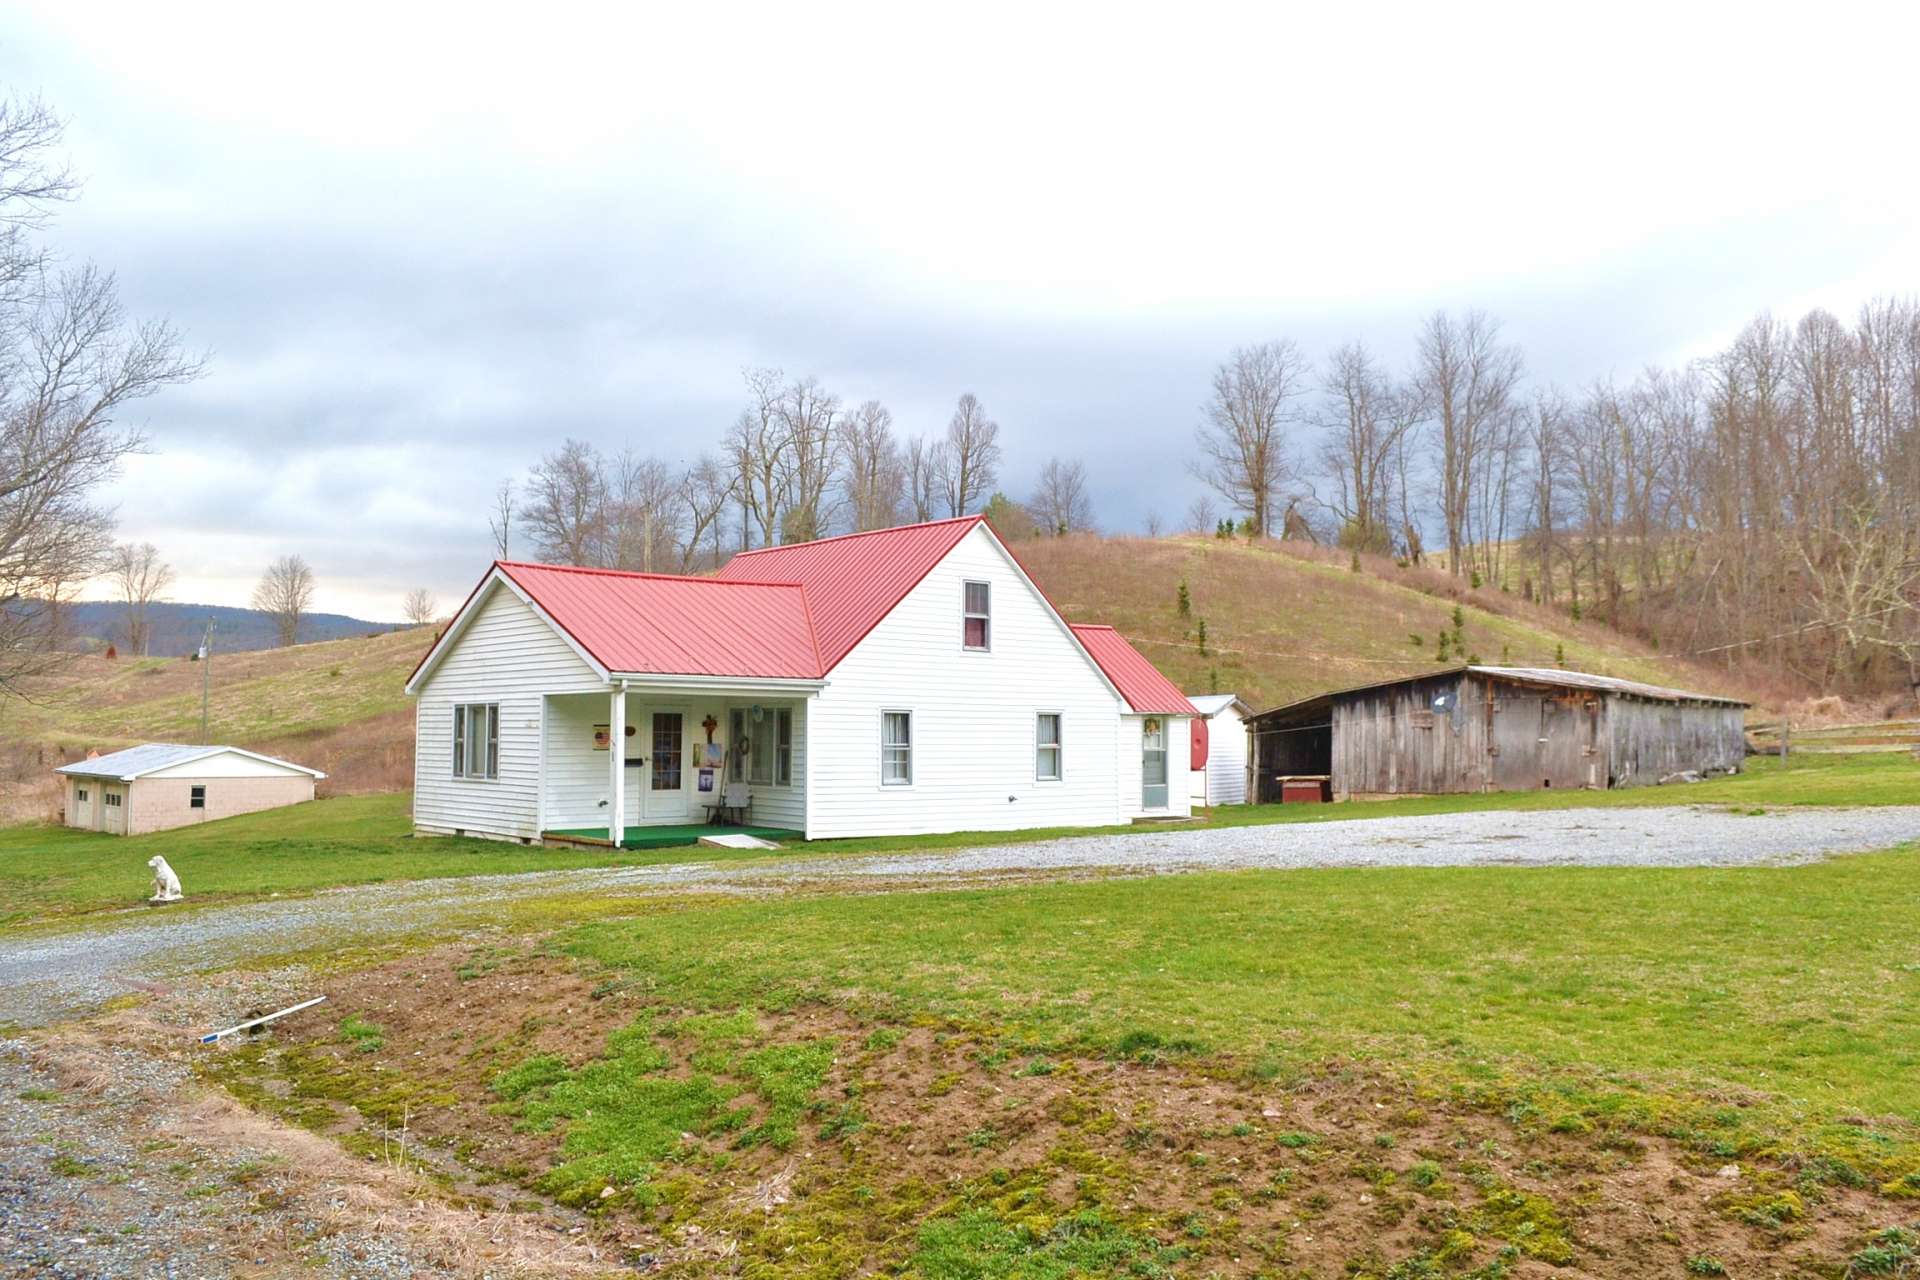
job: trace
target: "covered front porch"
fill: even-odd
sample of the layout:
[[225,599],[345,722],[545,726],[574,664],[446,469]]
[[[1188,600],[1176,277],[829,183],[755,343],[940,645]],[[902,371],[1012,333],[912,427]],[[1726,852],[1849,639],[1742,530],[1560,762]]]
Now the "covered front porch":
[[605,844],[619,831],[621,848],[641,849],[685,846],[724,829],[781,841],[805,838],[808,824],[807,711],[818,682],[697,683],[656,679],[616,679],[606,693],[556,693],[542,697],[539,826],[543,839]]

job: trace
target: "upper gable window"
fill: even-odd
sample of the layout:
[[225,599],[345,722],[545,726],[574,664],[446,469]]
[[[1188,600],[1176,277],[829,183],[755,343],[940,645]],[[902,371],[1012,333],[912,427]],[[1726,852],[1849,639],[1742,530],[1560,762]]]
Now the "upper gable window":
[[991,613],[990,602],[990,583],[967,581],[964,585],[963,610],[963,644],[966,649],[985,650],[990,648]]

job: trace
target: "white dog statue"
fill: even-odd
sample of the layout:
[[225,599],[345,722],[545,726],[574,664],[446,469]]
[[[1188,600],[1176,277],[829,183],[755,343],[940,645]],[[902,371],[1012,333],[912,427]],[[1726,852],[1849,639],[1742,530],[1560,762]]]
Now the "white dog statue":
[[154,872],[152,885],[153,894],[149,901],[156,903],[163,903],[179,901],[184,897],[178,876],[162,856],[157,855],[149,859],[147,866]]

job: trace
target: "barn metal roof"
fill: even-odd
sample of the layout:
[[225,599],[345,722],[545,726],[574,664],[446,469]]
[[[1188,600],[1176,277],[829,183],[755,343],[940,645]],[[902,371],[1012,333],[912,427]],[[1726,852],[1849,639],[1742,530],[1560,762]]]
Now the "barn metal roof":
[[1556,668],[1509,667],[1480,665],[1461,665],[1359,684],[1327,691],[1261,711],[1256,718],[1263,718],[1285,712],[1301,712],[1343,696],[1403,684],[1468,673],[1522,682],[1613,693],[1651,700],[1675,702],[1697,702],[1744,707],[1751,704],[1740,700],[1704,693],[1681,690],[1613,677]]
[[607,671],[622,674],[665,674],[747,678],[818,679],[825,672],[809,609],[808,592],[795,583],[758,583],[499,561],[497,568]]
[[977,515],[737,553],[718,573],[718,580],[736,583],[796,583],[803,587],[813,612],[822,673],[835,667],[983,518]]
[[59,767],[54,772],[75,776],[108,778],[130,781],[149,773],[176,765],[228,753],[236,754],[301,772],[318,779],[326,777],[325,773],[281,759],[227,745],[149,743]]
[[1194,704],[1146,658],[1110,625],[1072,624],[1071,630],[1134,711],[1139,713],[1190,716],[1197,714]]

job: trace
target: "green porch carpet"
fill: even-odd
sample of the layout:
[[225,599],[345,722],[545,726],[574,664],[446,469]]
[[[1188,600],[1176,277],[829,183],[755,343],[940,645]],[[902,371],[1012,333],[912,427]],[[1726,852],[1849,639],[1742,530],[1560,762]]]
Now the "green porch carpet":
[[[802,833],[796,830],[758,826],[710,825],[697,824],[627,826],[620,847],[636,850],[658,849],[696,845],[703,836],[724,834],[746,834],[769,840],[784,842],[802,840]],[[603,827],[554,829],[543,832],[546,836],[604,841],[608,839],[608,829]]]

